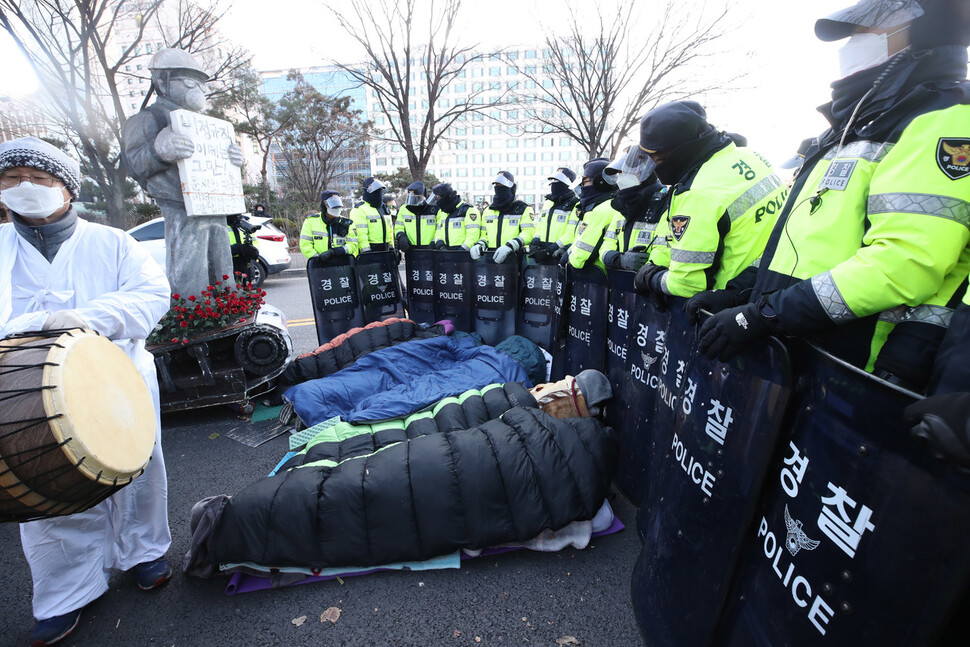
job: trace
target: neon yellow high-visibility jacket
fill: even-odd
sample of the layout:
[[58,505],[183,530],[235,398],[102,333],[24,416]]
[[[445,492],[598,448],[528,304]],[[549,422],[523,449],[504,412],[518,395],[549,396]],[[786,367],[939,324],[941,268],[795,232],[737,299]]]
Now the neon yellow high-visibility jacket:
[[579,221],[578,213],[580,206],[579,198],[567,196],[566,200],[555,202],[549,199],[545,200],[535,224],[535,231],[533,237],[544,243],[558,243],[562,246],[567,246],[573,242]]
[[355,225],[351,224],[346,237],[332,235],[331,227],[325,222],[320,213],[305,218],[301,231],[300,240],[300,249],[306,258],[310,258],[336,247],[344,246],[348,254],[356,257],[359,251],[358,236]]
[[390,215],[381,214],[378,209],[363,201],[350,211],[349,216],[357,230],[360,251],[365,252],[370,250],[371,245],[378,244],[391,244],[393,240],[393,225]]
[[867,122],[868,140],[853,134],[841,148],[838,135],[821,140],[831,142],[808,154],[766,250],[757,279],[755,296],[766,294],[777,317],[779,329],[786,334],[812,334],[818,343],[848,362],[872,370],[889,331],[900,321],[945,327],[950,314],[961,299],[970,264],[970,105],[956,103],[944,90],[936,92],[918,88],[926,102],[921,112],[917,102],[902,121],[886,110],[888,124]]
[[482,214],[483,240],[489,249],[495,249],[515,238],[519,238],[522,245],[527,245],[532,238],[535,230],[534,221],[534,211],[525,202],[516,200],[502,210],[487,208]]
[[395,239],[398,233],[404,232],[411,244],[419,246],[427,246],[432,243],[437,232],[437,218],[442,213],[434,207],[423,204],[413,208],[406,205],[399,210],[394,229]]
[[454,248],[462,247],[468,249],[483,237],[483,229],[481,225],[481,217],[477,208],[463,202],[459,202],[454,211],[449,214],[439,210],[437,217],[438,226],[434,241],[443,240],[447,248]]
[[605,271],[605,267],[599,255],[599,250],[603,243],[606,231],[612,221],[619,213],[612,206],[610,197],[604,194],[604,200],[598,204],[590,211],[581,214],[581,219],[576,231],[576,237],[569,250],[569,264],[578,269],[583,268],[591,257],[595,257],[595,264]]
[[662,285],[665,292],[676,296],[689,297],[704,290],[724,288],[727,283],[760,258],[787,196],[787,189],[765,160],[752,151],[729,143],[702,164],[695,174],[670,189],[669,205],[655,232],[658,239],[666,239],[666,246],[654,244],[649,261],[670,268],[663,276]]

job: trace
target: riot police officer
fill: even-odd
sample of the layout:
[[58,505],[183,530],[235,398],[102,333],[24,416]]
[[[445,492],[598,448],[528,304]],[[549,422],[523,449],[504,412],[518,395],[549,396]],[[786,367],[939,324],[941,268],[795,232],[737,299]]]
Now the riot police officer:
[[234,274],[242,275],[250,280],[254,278],[253,263],[259,258],[259,251],[253,241],[252,233],[260,228],[260,224],[253,226],[244,220],[241,215],[226,216],[229,230],[229,240],[233,263]]
[[483,235],[476,246],[471,247],[471,257],[476,259],[487,250],[494,250],[493,258],[496,263],[506,262],[525,245],[525,241],[531,240],[534,230],[533,209],[523,201],[516,199],[516,185],[512,174],[502,170],[495,178],[492,183],[494,193],[492,201],[482,215]]
[[703,323],[699,348],[710,356],[729,358],[750,342],[769,334],[809,335],[822,347],[856,366],[913,384],[925,382],[931,360],[968,275],[970,229],[970,106],[967,102],[967,46],[970,42],[970,4],[953,0],[865,0],[816,23],[815,32],[823,40],[850,39],[839,55],[843,78],[833,84],[833,101],[820,109],[832,125],[807,153],[764,255],[751,298],[747,304],[725,310]]
[[418,181],[411,184],[407,187],[406,204],[400,209],[395,226],[395,239],[398,250],[405,253],[411,246],[422,247],[429,247],[433,242],[435,237],[437,224],[436,219],[438,212],[437,207],[427,202],[426,195],[426,189],[423,182]]
[[529,244],[529,256],[535,260],[540,261],[548,259],[553,253],[570,245],[574,239],[579,220],[578,212],[580,207],[580,201],[572,187],[576,179],[576,175],[570,168],[560,167],[549,178],[550,193],[545,196],[545,200],[535,224],[535,235]]
[[455,250],[460,249],[471,250],[479,241],[483,234],[479,211],[473,206],[462,201],[459,195],[448,182],[434,185],[429,203],[438,210],[436,218],[438,223],[434,244],[437,249],[448,249]]
[[308,258],[319,257],[322,262],[331,258],[347,255],[356,257],[359,251],[356,227],[350,219],[342,216],[343,204],[339,192],[326,190],[321,193],[321,212],[307,217],[303,223],[300,239],[300,251]]
[[349,217],[358,231],[360,252],[377,251],[385,251],[389,249],[393,239],[393,227],[390,211],[384,200],[385,186],[381,181],[373,177],[366,177],[363,183],[363,200],[351,210]]
[[637,167],[627,167],[625,154],[604,169],[604,179],[617,187],[617,193],[610,204],[617,212],[606,231],[600,253],[600,257],[606,267],[631,271],[637,271],[647,262],[659,220],[666,191],[654,172],[654,164],[649,158],[641,159]]
[[787,195],[787,189],[764,158],[749,149],[738,147],[730,137],[707,122],[705,110],[696,102],[680,101],[658,106],[641,119],[639,146],[630,149],[627,159],[630,167],[648,157],[654,161],[660,182],[671,185],[664,215],[657,229],[657,235],[666,237],[667,246],[653,245],[649,263],[639,271],[635,283],[636,291],[651,295],[658,304],[668,295],[687,297],[708,289],[725,287],[728,282],[760,258],[775,220]]
[[574,268],[581,269],[592,263],[603,268],[599,253],[607,229],[618,213],[611,204],[617,188],[605,179],[603,174],[610,161],[605,158],[593,158],[584,165],[582,183],[580,191],[580,221],[575,234],[575,240],[565,257]]

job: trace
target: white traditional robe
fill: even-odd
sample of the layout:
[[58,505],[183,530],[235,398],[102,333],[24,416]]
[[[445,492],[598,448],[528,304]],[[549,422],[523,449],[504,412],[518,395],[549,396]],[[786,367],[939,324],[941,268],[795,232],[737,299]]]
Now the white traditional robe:
[[78,220],[74,234],[64,242],[51,263],[9,224],[0,226],[0,338],[19,332],[40,330],[51,312],[72,308],[89,326],[118,344],[136,364],[152,395],[156,417],[156,445],[145,473],[108,499],[86,512],[21,524],[21,538],[34,583],[33,614],[39,620],[60,615],[88,604],[107,590],[109,569],[126,570],[164,555],[171,543],[167,511],[167,482],[160,440],[159,397],[153,357],[144,347],[144,340],[169,307],[170,287],[163,271],[131,237],[119,230]]

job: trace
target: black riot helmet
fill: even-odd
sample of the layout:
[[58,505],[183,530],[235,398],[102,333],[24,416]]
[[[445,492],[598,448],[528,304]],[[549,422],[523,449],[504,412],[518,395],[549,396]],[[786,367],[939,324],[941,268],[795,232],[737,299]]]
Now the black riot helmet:
[[406,206],[420,206],[426,203],[426,188],[423,182],[417,181],[410,184],[406,189],[407,193],[406,202]]
[[591,187],[598,192],[608,192],[612,191],[616,188],[604,178],[604,172],[609,165],[610,160],[604,157],[600,157],[589,160],[583,167],[583,178],[590,178],[592,181]]
[[449,213],[453,212],[460,202],[460,196],[449,183],[442,183],[434,186],[432,190],[432,196],[428,202],[433,205],[437,205],[442,212]]
[[920,51],[948,45],[970,47],[970,5],[964,0],[860,0],[855,5],[845,8],[817,21],[815,27],[816,36],[823,41],[835,41],[850,37],[858,28],[887,30],[909,24],[909,42],[913,50]]

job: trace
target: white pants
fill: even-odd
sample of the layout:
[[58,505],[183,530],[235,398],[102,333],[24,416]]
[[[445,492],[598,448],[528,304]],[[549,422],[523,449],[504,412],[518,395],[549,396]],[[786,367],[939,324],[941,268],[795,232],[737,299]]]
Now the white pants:
[[41,620],[64,614],[84,606],[108,591],[109,569],[128,570],[136,565],[162,557],[171,545],[171,535],[168,522],[166,469],[162,452],[157,389],[152,389],[156,415],[156,442],[151,459],[144,473],[123,489],[89,510],[71,515],[40,520],[21,524],[21,541],[33,578],[33,616]]

